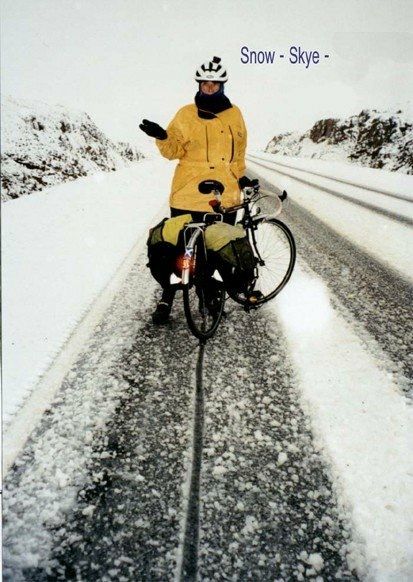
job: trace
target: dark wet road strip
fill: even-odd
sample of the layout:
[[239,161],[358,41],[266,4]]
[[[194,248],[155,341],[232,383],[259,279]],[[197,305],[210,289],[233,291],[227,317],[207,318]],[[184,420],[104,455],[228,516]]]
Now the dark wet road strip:
[[305,179],[280,170],[271,165],[258,162],[254,160],[253,163],[264,168],[272,170],[277,173],[285,176],[321,191],[357,206],[364,208],[381,215],[396,222],[410,226],[413,226],[413,218],[385,209],[381,207],[347,195],[342,193],[338,193],[336,190],[317,184]]
[[[338,510],[330,477],[321,455],[313,443],[309,422],[301,411],[293,373],[281,331],[264,310],[246,314],[237,306],[228,302],[228,316],[206,346],[204,364],[196,341],[188,332],[178,294],[171,324],[163,328],[154,328],[150,323],[137,326],[138,333],[109,374],[123,386],[114,414],[97,439],[88,469],[89,477],[77,493],[76,505],[66,513],[66,520],[49,529],[54,539],[53,549],[47,560],[24,570],[24,581],[59,580],[117,581],[142,580],[208,580],[217,579],[290,580],[333,575],[345,580],[357,579],[346,567],[347,545],[350,535],[348,523]],[[96,352],[83,355],[72,381],[74,393],[81,375],[90,369],[89,357],[96,363]],[[192,371],[198,356],[195,410],[196,424],[192,423],[195,385]],[[149,321],[150,308],[142,306],[136,315],[139,321]],[[190,467],[193,487],[189,496],[185,490]],[[27,464],[19,470],[30,472],[32,460],[27,456]],[[34,496],[26,501],[36,506],[39,500]],[[143,284],[138,275],[136,284]]]
[[204,419],[203,367],[203,363],[205,348],[205,344],[200,343],[197,362],[196,373],[195,401],[194,406],[193,441],[193,452],[191,470],[190,486],[186,518],[185,533],[183,545],[181,570],[179,576],[180,581],[195,581],[197,577],[198,559],[199,523],[200,486],[203,445]]
[[[392,269],[368,255],[360,248],[337,233],[325,223],[289,198],[281,217],[288,225],[294,234],[297,248],[297,255],[300,261],[307,264],[315,274],[321,277],[331,292],[332,304],[339,309],[353,327],[357,321],[358,331],[369,349],[377,359],[384,360],[377,352],[376,343],[389,356],[390,362],[383,362],[388,368],[389,373],[400,375],[399,384],[409,398],[413,396],[413,354],[411,348],[413,341],[413,320],[411,316],[411,306],[413,302],[413,286]],[[275,190],[272,185],[256,173],[251,173],[253,177],[258,177],[265,188]],[[271,200],[264,200],[260,203],[264,210],[271,211]]]

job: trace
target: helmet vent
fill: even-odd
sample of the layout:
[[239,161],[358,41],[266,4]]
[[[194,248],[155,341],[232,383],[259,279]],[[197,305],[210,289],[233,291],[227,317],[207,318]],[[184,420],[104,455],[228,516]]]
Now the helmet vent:
[[213,59],[202,64],[197,70],[195,74],[195,80],[198,82],[207,81],[207,80],[224,83],[228,80],[227,72],[223,66],[220,57],[214,56]]

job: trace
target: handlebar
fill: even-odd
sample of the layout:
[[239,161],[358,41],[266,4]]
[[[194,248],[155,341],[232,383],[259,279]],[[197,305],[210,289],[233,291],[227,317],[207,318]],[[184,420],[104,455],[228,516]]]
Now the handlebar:
[[[248,186],[243,189],[244,194],[246,195],[246,199],[243,203],[230,207],[226,208],[222,207],[221,202],[221,196],[222,192],[217,189],[211,190],[214,194],[215,198],[208,203],[214,211],[221,214],[227,214],[232,213],[245,208],[250,203],[254,196],[261,193],[265,196],[273,196],[274,193],[264,189],[260,189],[260,185],[258,184],[253,186]],[[286,189],[281,194],[277,194],[278,197],[281,203],[286,200],[287,196]]]

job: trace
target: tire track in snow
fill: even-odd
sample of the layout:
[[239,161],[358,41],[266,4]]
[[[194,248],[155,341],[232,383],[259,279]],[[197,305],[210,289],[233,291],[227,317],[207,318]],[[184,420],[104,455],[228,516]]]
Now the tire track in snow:
[[204,369],[205,405],[204,452],[201,488],[201,510],[198,566],[200,580],[213,580],[218,571],[221,580],[301,580],[321,576],[326,579],[356,580],[357,576],[348,570],[347,559],[350,531],[345,512],[338,509],[328,470],[312,439],[309,422],[302,412],[295,386],[295,379],[286,349],[286,343],[278,323],[265,308],[248,315],[236,308],[207,346]]
[[142,258],[126,279],[101,321],[95,328],[79,357],[67,374],[54,400],[48,408],[6,477],[3,503],[4,531],[3,575],[6,580],[30,580],[43,575],[49,565],[49,557],[56,540],[56,533],[63,527],[72,508],[76,503],[77,492],[84,486],[88,475],[88,465],[93,462],[95,441],[103,442],[106,425],[116,407],[125,385],[122,379],[114,373],[119,356],[133,343],[134,336],[142,328],[142,322],[136,316],[136,306],[153,286]]
[[[119,370],[127,384],[118,407],[106,433],[105,440],[96,452],[96,460],[90,469],[90,482],[79,494],[79,502],[61,544],[55,550],[53,575],[66,579],[67,575],[87,580],[172,580],[177,566],[177,559],[182,533],[182,516],[186,509],[185,496],[183,489],[189,461],[187,457],[191,437],[190,422],[193,385],[192,378],[192,364],[196,343],[188,338],[188,333],[180,313],[179,320],[168,327],[158,328],[148,323],[137,337],[131,349],[121,360]],[[75,546],[69,543],[74,536],[76,540]],[[146,319],[151,312],[145,311]]]
[[[192,437],[190,423],[194,386],[191,371],[197,342],[189,335],[178,295],[171,327],[159,328],[144,324],[150,313],[141,294],[142,304],[133,315],[133,293],[147,283],[138,269],[126,297],[121,292],[116,301],[129,303],[127,318],[123,308],[113,313],[110,323],[103,323],[66,381],[57,408],[74,407],[69,428],[58,411],[52,408],[38,435],[55,428],[44,441],[48,446],[62,431],[64,437],[58,450],[63,454],[68,430],[74,430],[77,417],[89,403],[79,397],[83,383],[117,383],[116,405],[91,444],[84,434],[76,434],[75,454],[86,454],[87,475],[81,473],[73,483],[60,483],[60,495],[49,494],[50,482],[32,481],[24,492],[18,490],[34,463],[42,461],[42,449],[34,439],[19,461],[18,476],[9,487],[15,502],[9,508],[9,521],[16,517],[19,529],[9,530],[9,536],[22,535],[9,566],[10,578],[34,581],[75,579],[98,580],[174,580],[182,545],[187,504],[186,473],[191,461],[188,454]],[[190,579],[198,567],[201,579],[250,577],[291,579],[331,572],[338,573],[345,579],[354,579],[345,567],[347,527],[336,508],[329,480],[299,407],[282,342],[276,346],[266,333],[266,321],[260,312],[248,316],[236,307],[207,346],[207,365],[203,376],[207,390],[206,444],[202,458],[203,467],[198,507],[188,519],[190,540],[200,518],[199,552],[188,553],[182,580]],[[21,569],[25,540],[35,552],[36,531],[40,526],[52,539],[51,551],[34,557]],[[44,516],[44,509],[59,502],[58,519]],[[46,467],[36,478],[54,480],[56,471]],[[128,341],[117,350],[120,320]],[[96,390],[90,396],[101,407],[110,394],[99,400]],[[115,353],[102,374],[98,371],[114,349]],[[285,460],[278,446],[289,446]],[[70,491],[73,500],[64,507],[64,499]],[[265,424],[275,422],[266,434]],[[25,509],[19,516],[18,504]]]
[[[313,187],[328,194],[357,206],[364,208],[397,222],[411,226],[413,225],[413,219],[407,216],[385,209],[381,207],[352,197],[343,193],[339,193],[332,189],[312,182],[296,175],[282,171],[272,165],[261,163],[255,160],[252,160],[254,164],[267,169],[273,170],[277,173],[287,177],[290,177],[297,181],[309,186]],[[306,173],[304,170],[300,172]]]
[[185,529],[185,534],[182,551],[182,563],[180,567],[179,579],[182,581],[197,580],[199,529],[200,480],[201,476],[202,454],[203,450],[204,404],[203,381],[202,375],[205,345],[200,343],[197,363],[194,413],[193,436],[193,449],[190,486]]
[[[395,272],[368,255],[290,198],[283,211],[281,219],[286,221],[294,234],[299,258],[321,277],[332,292],[332,303],[347,320],[351,314],[353,326],[356,321],[360,331],[365,330],[364,334],[367,348],[382,360],[381,354],[377,354],[376,342],[392,361],[384,364],[389,366],[389,372],[401,375],[400,385],[407,395],[411,397],[413,388],[413,355],[410,347],[413,342],[413,321],[410,314],[413,297],[413,287]],[[267,189],[275,187],[255,173],[253,173]],[[261,205],[263,209],[269,202],[262,201]]]
[[172,579],[182,532],[181,517],[185,509],[182,489],[187,469],[187,455],[191,435],[187,420],[190,416],[193,386],[191,370],[196,343],[189,335],[179,306],[170,327],[159,329],[148,323],[153,305],[147,306],[154,287],[142,256],[102,321],[96,329],[82,354],[67,376],[55,401],[8,475],[4,505],[6,521],[4,535],[5,580],[62,580],[78,578],[92,580],[149,579]]
[[[318,177],[324,178],[333,182],[343,183],[343,184],[352,186],[383,195],[395,199],[409,202],[413,202],[412,196],[397,194],[395,192],[387,190],[369,186],[365,184],[346,179],[331,176],[318,171],[301,168],[274,160],[272,163],[290,169],[304,173],[314,175]],[[256,159],[262,162],[268,161],[271,165],[271,160],[267,160],[259,156],[249,154],[248,158],[255,163]]]

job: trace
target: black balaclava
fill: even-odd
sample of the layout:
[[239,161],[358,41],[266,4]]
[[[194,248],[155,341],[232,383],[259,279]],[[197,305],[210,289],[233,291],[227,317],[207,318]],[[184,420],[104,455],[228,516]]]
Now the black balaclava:
[[199,85],[199,89],[195,96],[195,103],[198,108],[198,115],[202,118],[209,119],[215,117],[216,114],[232,107],[231,103],[224,93],[224,84],[220,82],[220,87],[218,91],[212,95],[204,94],[200,89],[200,82]]

